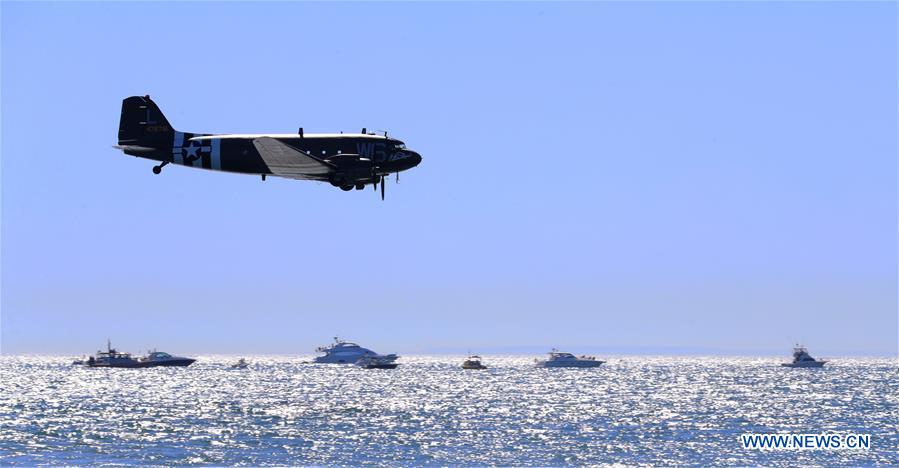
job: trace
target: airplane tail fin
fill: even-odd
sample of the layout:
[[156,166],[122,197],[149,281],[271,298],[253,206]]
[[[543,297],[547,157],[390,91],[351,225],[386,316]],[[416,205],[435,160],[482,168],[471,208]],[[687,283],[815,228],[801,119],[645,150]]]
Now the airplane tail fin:
[[171,147],[175,131],[171,126],[156,104],[147,96],[134,96],[123,99],[118,136],[118,144],[124,146],[129,145],[156,148],[164,148]]

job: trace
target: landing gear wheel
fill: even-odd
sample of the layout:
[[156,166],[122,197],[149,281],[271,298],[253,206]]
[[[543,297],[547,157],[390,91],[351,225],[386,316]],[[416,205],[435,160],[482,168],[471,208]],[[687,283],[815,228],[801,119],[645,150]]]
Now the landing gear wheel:
[[365,185],[363,184],[356,184],[355,186],[356,190],[363,190],[365,189]]
[[153,173],[157,175],[161,173],[162,168],[168,164],[170,162],[166,161],[162,161],[159,165],[153,167]]
[[346,185],[339,187],[344,191],[349,191],[353,189],[355,187],[352,185]]

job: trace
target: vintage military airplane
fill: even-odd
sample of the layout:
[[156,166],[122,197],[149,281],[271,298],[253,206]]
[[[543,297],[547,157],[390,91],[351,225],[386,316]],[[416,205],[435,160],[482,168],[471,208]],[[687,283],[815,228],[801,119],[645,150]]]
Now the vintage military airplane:
[[380,183],[382,200],[385,192],[385,178],[389,175],[413,168],[422,161],[419,154],[406,148],[402,141],[383,135],[366,132],[365,127],[359,134],[304,134],[303,127],[295,134],[204,134],[180,132],[173,129],[156,104],[147,96],[134,96],[123,99],[117,148],[129,155],[160,161],[152,170],[157,175],[169,163],[214,170],[260,175],[264,181],[267,175],[294,179],[326,181],[346,191],[364,189],[366,184],[372,184],[374,188]]

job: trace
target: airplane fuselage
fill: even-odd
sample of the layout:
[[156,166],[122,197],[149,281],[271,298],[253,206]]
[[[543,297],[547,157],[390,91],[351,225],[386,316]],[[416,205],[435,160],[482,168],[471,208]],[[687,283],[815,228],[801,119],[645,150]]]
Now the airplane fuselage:
[[[420,155],[404,149],[401,141],[380,135],[362,134],[305,134],[301,137],[297,134],[212,135],[176,131],[173,135],[171,149],[132,147],[124,146],[123,151],[129,155],[192,167],[248,174],[274,175],[252,141],[262,137],[272,138],[291,147],[333,164],[348,173],[364,172],[363,178],[370,177],[370,159],[377,163],[379,175],[404,171],[415,167],[420,161]],[[330,180],[326,175],[306,177],[315,180]],[[355,181],[358,177],[349,177]]]
[[384,179],[387,175],[411,169],[421,163],[421,156],[416,152],[407,149],[401,140],[369,132],[318,134],[305,133],[302,128],[295,134],[205,134],[176,131],[149,96],[133,96],[123,100],[117,147],[129,155],[159,161],[152,171],[158,175],[164,166],[171,163],[184,166],[245,174],[268,175],[294,179],[326,181],[345,190],[364,188],[368,184],[381,184],[382,198],[384,191]]

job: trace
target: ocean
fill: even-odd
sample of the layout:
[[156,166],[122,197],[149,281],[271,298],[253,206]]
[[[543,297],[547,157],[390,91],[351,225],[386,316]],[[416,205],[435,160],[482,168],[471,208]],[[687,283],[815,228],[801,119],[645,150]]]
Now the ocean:
[[[238,356],[198,356],[198,362],[188,368],[95,369],[69,365],[74,357],[0,356],[0,465],[148,464],[153,465],[535,465],[544,466],[624,464],[629,465],[899,465],[899,373],[896,359],[836,358],[822,369],[791,369],[778,367],[785,358],[665,357],[606,356],[607,363],[597,369],[536,369],[531,356],[485,356],[486,371],[460,369],[464,356],[401,356],[398,370],[365,370],[355,366],[303,364],[312,356],[245,356],[252,365],[244,370],[228,369]],[[741,433],[869,433],[872,446],[867,450],[763,450],[742,448]]]

